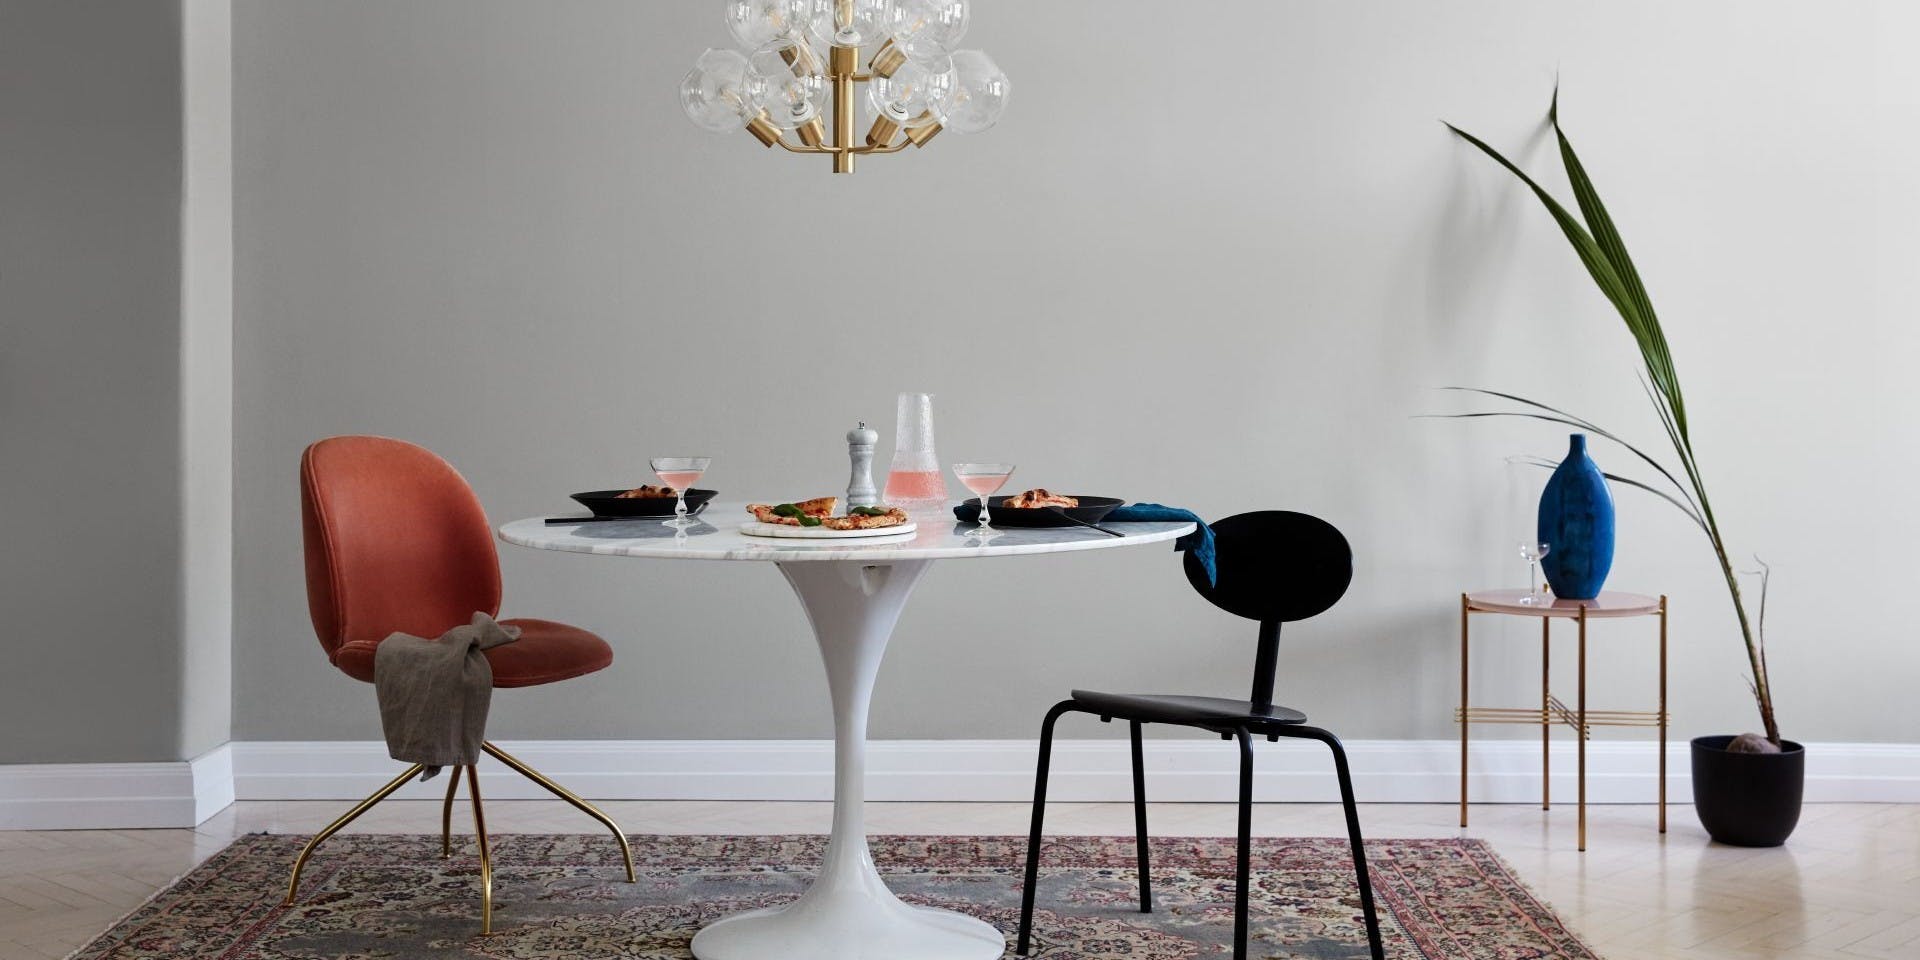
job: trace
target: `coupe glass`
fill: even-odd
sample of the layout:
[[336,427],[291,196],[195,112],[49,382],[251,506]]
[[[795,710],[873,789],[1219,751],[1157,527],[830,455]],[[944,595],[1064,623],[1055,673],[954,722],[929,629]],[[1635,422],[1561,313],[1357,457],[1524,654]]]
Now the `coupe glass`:
[[990,532],[989,498],[1003,487],[1015,469],[1015,465],[1008,463],[970,462],[954,464],[953,470],[962,484],[979,497],[980,507],[977,523],[981,532]]
[[712,457],[659,457],[650,459],[650,466],[662,482],[675,490],[677,497],[674,518],[662,522],[668,526],[681,529],[694,525],[700,521],[688,517],[685,497],[687,490],[700,479],[711,463]]
[[1538,584],[1539,561],[1550,553],[1551,543],[1523,541],[1518,544],[1519,555],[1529,564],[1529,592],[1521,602],[1527,604],[1535,604],[1541,602]]

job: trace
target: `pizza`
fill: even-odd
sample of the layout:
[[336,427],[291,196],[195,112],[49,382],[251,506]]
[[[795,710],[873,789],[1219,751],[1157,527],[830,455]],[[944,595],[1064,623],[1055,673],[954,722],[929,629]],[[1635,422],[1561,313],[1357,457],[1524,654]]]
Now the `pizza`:
[[645,499],[678,498],[679,494],[677,490],[670,486],[658,486],[647,484],[615,495],[615,499]]
[[[821,522],[824,527],[835,530],[853,530],[876,529],[901,525],[907,522],[909,518],[905,511],[897,507],[877,508],[857,508],[847,516],[823,518]],[[861,512],[867,510],[875,512]]]
[[1073,497],[1053,493],[1044,488],[1035,488],[1014,496],[1009,497],[1003,502],[995,506],[994,509],[1040,509],[1053,506],[1068,508],[1079,507],[1079,500]]
[[769,504],[749,504],[746,510],[761,523],[795,526],[818,526],[833,530],[856,530],[875,529],[901,525],[909,520],[905,511],[895,507],[852,507],[845,516],[835,516],[834,511],[838,501],[836,497],[823,497],[795,503]]
[[817,521],[822,521],[832,516],[838,502],[838,497],[819,497],[795,503],[784,503],[775,505],[761,504],[749,504],[746,509],[757,520],[764,523],[795,526],[816,525],[803,523],[802,516]]

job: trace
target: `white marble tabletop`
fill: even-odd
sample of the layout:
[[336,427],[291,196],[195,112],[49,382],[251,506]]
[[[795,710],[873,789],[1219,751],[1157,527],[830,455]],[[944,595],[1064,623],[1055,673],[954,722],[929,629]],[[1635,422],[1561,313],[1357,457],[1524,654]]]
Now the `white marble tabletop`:
[[696,516],[700,523],[688,529],[684,538],[655,518],[548,526],[542,516],[518,520],[500,526],[499,535],[506,542],[531,548],[600,555],[669,559],[788,561],[826,561],[925,560],[1058,553],[1111,548],[1174,540],[1194,530],[1192,523],[1168,522],[1102,524],[1127,536],[1113,537],[1085,528],[999,528],[999,535],[983,542],[972,535],[976,527],[953,520],[950,504],[938,512],[915,513],[917,532],[902,536],[814,541],[755,537],[742,533],[738,527],[750,518],[743,502],[714,502]]

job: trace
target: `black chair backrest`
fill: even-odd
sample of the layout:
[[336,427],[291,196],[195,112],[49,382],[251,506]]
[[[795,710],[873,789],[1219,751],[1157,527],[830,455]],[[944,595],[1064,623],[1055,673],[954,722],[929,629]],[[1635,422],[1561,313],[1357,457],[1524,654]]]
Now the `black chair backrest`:
[[1192,553],[1186,554],[1185,571],[1191,586],[1212,604],[1234,615],[1262,622],[1292,622],[1310,618],[1332,607],[1344,595],[1352,579],[1352,554],[1347,540],[1334,526],[1319,518],[1291,511],[1257,511],[1228,517],[1211,524],[1215,536],[1217,583],[1209,585],[1204,569]]
[[1184,562],[1186,576],[1196,592],[1222,610],[1261,623],[1250,702],[1261,712],[1271,707],[1281,623],[1307,619],[1332,607],[1345,593],[1352,580],[1352,553],[1346,538],[1333,526],[1320,518],[1291,511],[1258,511],[1232,516],[1210,524],[1214,533],[1217,580],[1210,585],[1203,566],[1190,551]]

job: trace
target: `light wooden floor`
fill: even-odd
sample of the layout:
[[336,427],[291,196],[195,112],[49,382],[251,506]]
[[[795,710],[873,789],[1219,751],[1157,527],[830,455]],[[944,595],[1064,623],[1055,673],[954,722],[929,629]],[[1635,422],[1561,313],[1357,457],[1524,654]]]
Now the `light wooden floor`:
[[[1686,806],[1673,808],[1671,833],[1658,836],[1650,806],[1591,807],[1589,852],[1574,852],[1572,807],[1546,812],[1524,805],[1476,806],[1468,835],[1486,838],[1579,934],[1610,960],[1761,958],[1920,960],[1920,805],[1831,805],[1810,806],[1788,847],[1752,851],[1710,845]],[[242,802],[195,830],[52,832],[0,832],[0,960],[62,958],[171,880],[246,831],[311,832],[344,809],[345,803]],[[630,833],[825,833],[830,807],[822,803],[623,802],[604,806]],[[867,810],[873,833],[1024,834],[1029,811],[1025,803],[873,803]],[[1369,836],[1440,837],[1457,835],[1456,808],[1444,805],[1367,805],[1361,812]],[[488,819],[495,832],[583,832],[598,827],[559,803],[523,801],[488,804]],[[1256,833],[1283,836],[1344,835],[1338,806],[1277,804],[1256,811]],[[1149,816],[1155,835],[1232,835],[1234,807],[1224,804],[1155,804]],[[1124,804],[1061,804],[1049,807],[1049,832],[1131,835],[1131,808]],[[438,827],[437,803],[383,803],[351,828],[368,832],[431,832]]]

